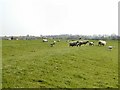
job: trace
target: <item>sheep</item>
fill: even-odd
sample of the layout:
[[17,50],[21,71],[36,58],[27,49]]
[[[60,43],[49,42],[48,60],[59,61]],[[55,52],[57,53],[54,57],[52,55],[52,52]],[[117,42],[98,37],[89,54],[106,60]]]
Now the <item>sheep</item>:
[[86,44],[90,41],[86,40],[82,42],[84,43],[82,44]]
[[52,41],[55,43],[56,43],[56,41]]
[[79,43],[79,46],[84,45],[85,45],[90,41],[87,40],[85,41],[81,41],[77,42]]
[[89,42],[89,46],[94,46],[94,42]]
[[54,42],[49,45],[52,47],[56,44]]
[[71,47],[75,46],[79,46],[76,44],[80,43],[77,41],[71,41],[73,42],[69,42],[69,46],[73,46]]
[[112,50],[113,48],[113,46],[108,46],[108,50]]
[[50,45],[52,48],[56,43],[55,39]]
[[43,42],[48,42],[48,40],[47,39],[43,39]]
[[98,46],[105,46],[106,45],[106,41],[100,40],[98,42]]

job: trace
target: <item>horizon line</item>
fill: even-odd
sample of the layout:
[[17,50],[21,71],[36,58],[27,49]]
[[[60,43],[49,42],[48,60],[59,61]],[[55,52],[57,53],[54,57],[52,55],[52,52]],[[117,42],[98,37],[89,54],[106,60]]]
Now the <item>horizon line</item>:
[[53,36],[66,35],[74,35],[72,36],[76,35],[89,36],[94,36],[95,35],[100,36],[98,35],[102,36],[106,36],[104,35],[108,36],[115,35],[120,36],[119,34],[111,33],[113,34],[90,34],[92,35],[88,34],[52,34],[44,35],[46,34],[41,35],[43,34],[37,35],[33,35],[29,34],[23,35],[0,35],[0,37],[3,36],[1,37],[6,36],[29,36],[27,35],[32,36]]

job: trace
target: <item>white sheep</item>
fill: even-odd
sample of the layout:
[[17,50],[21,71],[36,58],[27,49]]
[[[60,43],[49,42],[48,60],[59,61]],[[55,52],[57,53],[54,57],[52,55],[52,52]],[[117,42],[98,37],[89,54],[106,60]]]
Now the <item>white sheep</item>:
[[108,46],[108,49],[111,50],[113,49],[113,46]]
[[99,39],[98,45],[101,46],[102,44],[102,46],[106,45],[106,41],[100,40]]

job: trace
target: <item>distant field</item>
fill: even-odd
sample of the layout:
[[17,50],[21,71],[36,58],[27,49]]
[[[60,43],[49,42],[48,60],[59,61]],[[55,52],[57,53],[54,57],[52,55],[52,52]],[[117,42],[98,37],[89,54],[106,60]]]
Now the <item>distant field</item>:
[[[107,45],[105,46],[96,46],[98,45],[92,46],[88,46],[88,45],[80,47],[70,47],[68,46],[68,42],[65,41],[57,42],[55,46],[54,47],[50,47],[50,42],[42,42],[42,40],[3,40],[2,43],[2,59],[3,69],[2,74],[3,72],[2,80],[3,78],[3,82],[2,84],[3,88],[55,88],[117,88],[118,86],[118,41],[116,40],[111,40],[107,41]],[[113,50],[108,50],[107,46],[108,46],[110,45],[114,46]],[[97,44],[97,41],[95,41],[95,44]]]

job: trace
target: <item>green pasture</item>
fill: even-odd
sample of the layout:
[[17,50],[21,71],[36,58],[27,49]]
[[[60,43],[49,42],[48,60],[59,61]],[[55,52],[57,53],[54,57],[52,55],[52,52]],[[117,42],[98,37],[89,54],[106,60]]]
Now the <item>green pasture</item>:
[[[69,47],[68,42],[64,41],[66,40],[61,40],[60,42],[56,42],[56,44],[54,47],[50,47],[50,43],[53,41],[46,42],[42,42],[42,40],[3,40],[2,43],[2,87],[5,88],[117,88],[118,86],[118,41],[116,40],[108,40],[106,46],[97,46],[97,39],[95,42],[96,46],[87,46],[89,45],[78,47]],[[108,48],[106,48],[110,45],[114,46],[112,50],[108,50]],[[95,40],[91,40],[89,41],[93,41]]]

